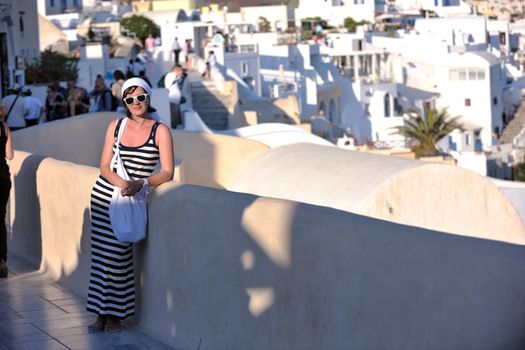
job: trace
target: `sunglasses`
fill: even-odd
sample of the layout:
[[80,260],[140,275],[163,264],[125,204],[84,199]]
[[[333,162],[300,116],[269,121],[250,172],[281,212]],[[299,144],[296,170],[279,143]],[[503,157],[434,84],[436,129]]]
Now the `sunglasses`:
[[143,103],[147,100],[148,94],[142,94],[140,95],[127,97],[123,99],[126,104],[129,105],[133,104],[135,100],[139,102],[139,103]]

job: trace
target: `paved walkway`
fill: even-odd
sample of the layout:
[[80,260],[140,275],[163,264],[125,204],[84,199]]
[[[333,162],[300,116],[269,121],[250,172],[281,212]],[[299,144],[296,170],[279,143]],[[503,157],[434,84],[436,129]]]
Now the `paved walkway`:
[[71,291],[55,283],[43,274],[37,271],[20,258],[9,256],[9,265],[10,273],[8,279],[0,279],[0,350],[11,349],[45,349],[49,350],[62,349],[131,349],[166,350],[171,348],[160,342],[144,334],[128,325],[125,331],[118,333],[89,333],[86,327],[96,319],[92,314],[85,311],[85,299],[76,295]]

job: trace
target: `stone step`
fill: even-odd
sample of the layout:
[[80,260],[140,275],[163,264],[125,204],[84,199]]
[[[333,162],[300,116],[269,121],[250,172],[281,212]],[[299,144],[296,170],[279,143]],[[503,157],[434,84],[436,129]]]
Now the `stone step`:
[[524,105],[523,102],[517,111],[514,118],[507,125],[502,132],[501,136],[499,137],[498,142],[500,144],[508,143],[512,143],[514,138],[522,131],[525,126],[525,112]]
[[227,114],[229,113],[227,109],[223,108],[222,109],[218,108],[214,109],[210,108],[196,108],[194,107],[193,109],[200,114],[204,114],[209,115],[216,114],[218,115]]
[[200,117],[206,125],[212,129],[219,130],[223,130],[227,129],[228,125],[228,112],[203,112],[197,111]]
[[231,102],[231,97],[221,96],[201,95],[195,95],[191,94],[191,100],[195,103],[213,103],[215,102],[224,103],[222,104]]

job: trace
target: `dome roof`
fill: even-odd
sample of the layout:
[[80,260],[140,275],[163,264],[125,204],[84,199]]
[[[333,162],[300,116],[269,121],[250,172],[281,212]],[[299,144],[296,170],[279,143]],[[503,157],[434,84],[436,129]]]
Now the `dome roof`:
[[251,193],[262,196],[288,199],[312,204],[325,206],[399,223],[452,233],[520,244],[525,244],[525,228],[518,213],[507,198],[489,180],[474,173],[454,166],[350,151],[309,144],[299,144],[271,149],[243,166],[232,181],[231,190]]

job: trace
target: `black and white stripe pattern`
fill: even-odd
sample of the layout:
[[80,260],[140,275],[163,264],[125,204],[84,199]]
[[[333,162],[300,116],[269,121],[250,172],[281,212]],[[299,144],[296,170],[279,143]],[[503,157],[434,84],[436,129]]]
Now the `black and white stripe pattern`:
[[[92,189],[91,198],[91,224],[92,228],[91,243],[91,270],[87,306],[87,310],[99,314],[122,318],[132,316],[135,311],[135,291],[132,248],[132,244],[122,243],[117,240],[112,230],[109,214],[109,207],[114,187],[101,174]],[[156,122],[153,127],[148,139],[144,144],[138,147],[130,147],[121,145],[120,150],[121,158],[130,177],[135,179],[144,178],[151,176],[159,159],[159,151],[154,142],[156,129],[160,123]],[[117,124],[115,132],[115,142],[121,123],[121,119]],[[117,150],[114,145],[113,150]]]

